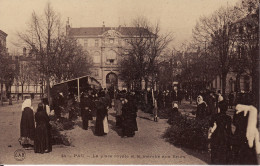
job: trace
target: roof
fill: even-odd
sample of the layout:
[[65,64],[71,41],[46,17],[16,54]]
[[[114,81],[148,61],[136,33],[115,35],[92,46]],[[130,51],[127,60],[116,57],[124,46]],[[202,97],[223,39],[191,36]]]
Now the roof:
[[[137,29],[139,28],[133,27],[82,27],[80,28],[70,28],[69,31],[69,36],[96,36],[104,34],[106,31],[113,30],[117,31],[122,35],[126,36],[131,35],[138,35],[139,32],[140,34],[140,30]],[[148,33],[148,30],[144,29],[143,30],[143,31]]]
[[6,33],[1,30],[0,31],[0,35],[2,35],[6,37],[8,35]]

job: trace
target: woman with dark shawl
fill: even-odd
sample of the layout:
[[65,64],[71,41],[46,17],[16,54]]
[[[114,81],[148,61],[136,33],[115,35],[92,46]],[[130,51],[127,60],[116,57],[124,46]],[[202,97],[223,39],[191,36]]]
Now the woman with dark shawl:
[[122,109],[122,116],[123,120],[122,127],[122,137],[126,136],[129,137],[133,137],[135,135],[135,131],[137,131],[138,130],[136,118],[137,116],[137,108],[134,103],[132,96],[128,96],[126,100],[124,102]]
[[212,164],[219,164],[217,165],[229,164],[229,160],[231,157],[231,146],[230,142],[231,134],[231,117],[225,114],[228,108],[228,105],[226,101],[223,100],[219,102],[218,107],[218,113],[215,115],[213,115],[210,123],[210,127],[209,138],[211,137],[211,160]]
[[20,136],[19,141],[22,146],[26,149],[33,146],[33,144],[35,133],[35,127],[34,116],[33,109],[31,105],[31,99],[27,99],[23,102],[22,107],[22,115],[20,125]]
[[204,119],[206,117],[207,113],[207,105],[205,101],[203,101],[203,98],[200,94],[197,98],[197,102],[198,104],[197,106],[196,119]]
[[36,124],[34,148],[35,153],[44,153],[52,151],[51,136],[51,128],[49,122],[49,118],[45,110],[44,109],[44,105],[41,103],[39,103],[38,106],[37,113],[36,111],[35,118]]
[[97,110],[96,114],[96,118],[95,133],[98,136],[102,136],[107,134],[104,131],[104,118],[108,117],[107,116],[107,102],[105,98],[104,99],[105,94],[102,92],[99,99],[96,103],[96,110]]

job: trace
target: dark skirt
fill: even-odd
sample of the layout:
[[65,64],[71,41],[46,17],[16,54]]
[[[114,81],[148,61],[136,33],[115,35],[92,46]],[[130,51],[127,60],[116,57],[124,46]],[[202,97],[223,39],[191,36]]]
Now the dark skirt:
[[122,128],[123,136],[125,136],[130,137],[135,135],[135,131],[139,130],[137,128],[137,126],[136,119],[130,118],[126,119],[123,120]]
[[34,148],[35,153],[41,153],[48,152],[52,151],[51,138],[50,129],[48,125],[48,124],[43,123],[38,125],[37,126],[35,131],[35,135]]
[[122,116],[118,115],[116,117],[116,125],[117,127],[121,127],[122,125]]
[[[34,117],[33,110],[31,108],[27,107],[26,107],[22,113],[22,116],[20,126],[20,137],[23,138],[30,140],[34,140],[35,134],[35,128]],[[22,145],[24,144],[22,143],[21,143]]]
[[104,119],[97,117],[96,122],[95,129],[95,133],[97,136],[101,136],[105,135],[104,130],[103,121]]

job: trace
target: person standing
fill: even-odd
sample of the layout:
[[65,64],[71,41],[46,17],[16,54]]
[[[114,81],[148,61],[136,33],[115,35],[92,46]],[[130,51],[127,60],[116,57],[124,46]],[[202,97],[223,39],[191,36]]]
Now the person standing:
[[173,124],[173,122],[178,115],[180,115],[179,111],[178,110],[178,104],[173,102],[172,105],[172,107],[169,111],[169,117],[167,122],[170,124]]
[[154,106],[153,113],[154,121],[157,122],[158,122],[158,108],[157,101],[155,98],[154,102]]
[[209,106],[208,110],[209,112],[208,113],[209,115],[213,115],[217,114],[217,110],[215,106],[215,102],[216,100],[214,95],[213,92],[210,92],[209,96],[208,97],[208,108]]
[[31,99],[27,98],[26,98],[22,105],[22,115],[20,125],[20,136],[19,141],[23,148],[28,149],[31,147],[33,147],[35,134],[35,124],[34,117],[33,108],[31,104]]
[[231,110],[234,104],[234,95],[232,91],[231,91],[228,96],[229,100],[229,108],[231,108]]
[[225,114],[228,108],[227,101],[226,103],[223,99],[219,104],[218,113],[212,116],[212,118],[210,122],[210,130],[209,134],[211,149],[211,164],[215,164],[220,165],[229,164],[231,156],[231,146],[230,142],[231,136],[231,117]]
[[92,105],[92,101],[91,99],[87,94],[83,93],[83,95],[81,99],[81,105],[80,103],[81,109],[81,115],[82,119],[83,127],[84,130],[88,130],[89,120],[91,120],[92,119],[91,114],[90,112],[93,106]]
[[36,126],[35,133],[34,152],[37,153],[47,153],[52,151],[51,136],[51,126],[49,122],[50,120],[45,110],[44,111],[44,106],[41,102],[40,104],[39,102],[37,111],[35,115]]
[[98,136],[102,136],[106,135],[105,131],[103,130],[105,129],[104,126],[104,121],[106,117],[107,113],[107,102],[104,96],[106,95],[102,92],[101,92],[99,100],[96,103],[96,110],[97,108],[96,117],[95,134]]
[[121,127],[122,123],[122,103],[120,99],[120,94],[117,94],[115,101],[114,108],[115,106],[116,116],[116,125],[117,127]]
[[135,131],[139,130],[138,129],[136,120],[137,114],[137,109],[135,105],[131,96],[129,95],[125,101],[124,101],[122,109],[122,116],[123,120],[122,129],[122,137],[133,137],[135,135]]
[[207,105],[203,100],[203,98],[200,94],[197,98],[197,105],[198,103],[197,108],[196,115],[196,119],[204,119],[206,117],[207,113]]

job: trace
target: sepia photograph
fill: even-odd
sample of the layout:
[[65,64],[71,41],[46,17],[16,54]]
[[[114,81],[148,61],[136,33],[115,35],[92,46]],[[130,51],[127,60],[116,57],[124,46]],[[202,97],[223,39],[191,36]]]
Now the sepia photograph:
[[7,165],[260,165],[260,159],[259,76],[259,0],[36,0],[0,0],[0,165]]

